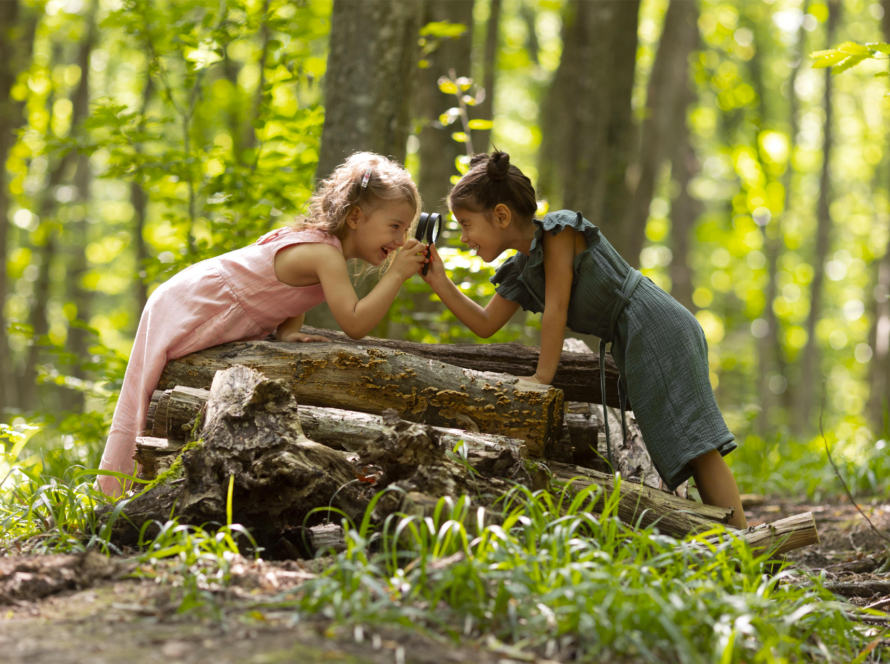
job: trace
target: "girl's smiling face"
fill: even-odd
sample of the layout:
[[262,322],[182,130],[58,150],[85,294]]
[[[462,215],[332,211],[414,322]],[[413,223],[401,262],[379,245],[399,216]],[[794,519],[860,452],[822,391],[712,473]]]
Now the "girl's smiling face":
[[460,242],[468,245],[469,249],[486,262],[492,262],[509,247],[505,245],[505,232],[489,214],[459,209],[454,209],[453,214],[460,226],[461,230]]
[[387,203],[374,208],[367,213],[357,206],[346,221],[352,230],[352,250],[349,258],[358,258],[374,266],[379,266],[405,243],[406,235],[414,220],[415,208],[411,203],[404,201]]

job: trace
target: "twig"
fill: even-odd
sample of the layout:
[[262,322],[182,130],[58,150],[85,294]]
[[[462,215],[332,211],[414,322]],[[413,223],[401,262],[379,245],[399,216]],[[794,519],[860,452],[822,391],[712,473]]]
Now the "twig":
[[856,508],[874,532],[883,540],[890,543],[890,538],[877,529],[869,518],[855,500],[847,484],[843,478],[838,468],[831,455],[823,427],[823,417],[826,391],[825,384],[823,380],[823,391],[820,411],[819,426],[828,459],[831,464],[847,495],[851,502]]

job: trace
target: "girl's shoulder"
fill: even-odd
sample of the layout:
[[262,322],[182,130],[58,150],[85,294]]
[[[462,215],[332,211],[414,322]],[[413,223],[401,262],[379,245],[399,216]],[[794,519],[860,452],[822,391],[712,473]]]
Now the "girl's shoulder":
[[571,228],[587,235],[599,235],[599,229],[589,221],[584,218],[581,212],[577,212],[569,210],[559,210],[547,213],[543,219],[534,219],[534,223],[539,231],[535,236],[542,236],[546,232],[550,232],[553,236],[566,228]]
[[279,243],[283,245],[318,243],[329,244],[341,249],[341,243],[339,239],[323,230],[312,228],[307,228],[301,229],[295,226],[289,226],[276,229],[260,237],[256,242],[257,245],[263,245],[271,243]]

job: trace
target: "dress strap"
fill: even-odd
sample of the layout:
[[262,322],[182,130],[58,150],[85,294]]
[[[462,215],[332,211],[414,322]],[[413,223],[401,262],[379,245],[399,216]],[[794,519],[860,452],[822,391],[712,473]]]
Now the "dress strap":
[[[621,288],[613,290],[616,296],[614,301],[608,336],[600,339],[600,376],[601,396],[603,411],[603,420],[605,431],[608,461],[613,473],[615,468],[612,456],[606,394],[605,364],[606,342],[614,342],[617,331],[619,317],[630,300],[636,288],[642,280],[642,272],[631,267]],[[619,375],[618,390],[621,415],[622,439],[626,442],[627,434],[625,411],[626,407],[626,382],[623,375]]]

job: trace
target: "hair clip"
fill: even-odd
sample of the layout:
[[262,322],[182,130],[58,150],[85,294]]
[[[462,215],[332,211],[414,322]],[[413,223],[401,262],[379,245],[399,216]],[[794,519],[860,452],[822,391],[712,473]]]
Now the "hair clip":
[[361,184],[361,188],[364,189],[367,187],[372,172],[372,168],[370,166],[365,172],[362,179]]

